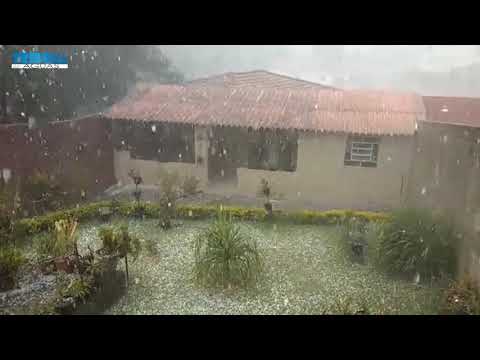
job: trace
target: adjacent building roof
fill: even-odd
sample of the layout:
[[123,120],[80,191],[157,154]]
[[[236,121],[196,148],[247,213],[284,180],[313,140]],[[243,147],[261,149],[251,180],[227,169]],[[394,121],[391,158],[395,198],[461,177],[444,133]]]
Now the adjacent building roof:
[[426,121],[429,122],[476,127],[480,127],[480,98],[454,97],[439,97],[425,96],[423,99],[426,111]]
[[233,72],[200,79],[193,80],[187,83],[187,85],[219,85],[232,88],[245,87],[258,87],[265,88],[288,89],[295,89],[299,88],[304,89],[308,88],[327,89],[334,89],[332,87],[287,76],[273,73],[262,70],[254,70],[256,71],[232,73]]
[[172,85],[157,85],[140,89],[131,96],[116,104],[105,115],[114,119],[127,119],[181,123],[200,125],[215,125],[260,128],[291,129],[362,134],[391,135],[411,135],[415,132],[417,120],[424,120],[425,111],[421,97],[415,94],[357,90],[347,91],[314,87],[290,89],[264,88],[253,86],[245,86],[230,88],[224,86],[195,84],[186,86]]

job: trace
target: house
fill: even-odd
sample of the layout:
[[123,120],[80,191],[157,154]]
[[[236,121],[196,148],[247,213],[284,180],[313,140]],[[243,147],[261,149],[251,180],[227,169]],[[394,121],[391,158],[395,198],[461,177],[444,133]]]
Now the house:
[[128,171],[133,168],[139,170],[146,184],[157,184],[161,170],[177,170],[180,174],[197,176],[205,190],[225,194],[256,195],[262,177],[271,181],[275,198],[289,200],[289,203],[310,204],[324,208],[388,209],[400,206],[405,199],[414,150],[414,143],[417,121],[425,121],[425,111],[421,96],[414,94],[356,90],[341,90],[310,85],[306,86],[258,86],[246,80],[243,86],[225,76],[214,80],[178,85],[160,85],[142,88],[114,106],[105,114],[112,122],[115,164],[115,174],[120,183],[129,183]]

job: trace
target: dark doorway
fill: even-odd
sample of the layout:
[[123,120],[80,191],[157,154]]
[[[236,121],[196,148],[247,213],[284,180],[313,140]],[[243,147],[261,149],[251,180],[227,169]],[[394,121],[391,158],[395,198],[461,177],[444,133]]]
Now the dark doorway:
[[229,128],[217,128],[212,130],[210,134],[208,154],[208,179],[211,184],[220,184],[237,185],[238,180],[237,175],[237,165],[236,156],[237,148],[235,138],[230,132]]

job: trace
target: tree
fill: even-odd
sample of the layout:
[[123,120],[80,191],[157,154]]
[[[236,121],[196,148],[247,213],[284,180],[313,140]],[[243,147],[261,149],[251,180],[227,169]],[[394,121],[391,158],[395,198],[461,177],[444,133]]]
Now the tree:
[[[169,59],[165,57],[159,47],[130,45],[125,46],[103,45],[83,45],[79,46],[63,45],[6,45],[0,47],[0,122],[5,121],[26,122],[30,119],[41,121],[63,120],[91,113],[102,111],[127,94],[130,87],[139,81],[146,81],[166,83],[177,83],[183,81],[182,75],[174,69]],[[48,51],[66,55],[70,64],[68,69],[48,70],[35,70],[11,69],[11,57],[15,51]]]

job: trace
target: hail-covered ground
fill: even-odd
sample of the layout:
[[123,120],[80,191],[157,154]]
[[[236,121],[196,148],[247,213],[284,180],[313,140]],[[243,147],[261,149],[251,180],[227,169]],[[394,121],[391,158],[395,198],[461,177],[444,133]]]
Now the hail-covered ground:
[[[194,238],[208,225],[209,221],[185,221],[179,226],[164,232],[158,225],[158,220],[128,220],[129,230],[144,242],[150,238],[156,243],[157,255],[144,250],[137,260],[129,263],[130,283],[127,294],[108,310],[107,314],[317,314],[339,312],[349,301],[353,304],[366,304],[370,312],[386,314],[423,314],[434,313],[434,304],[438,294],[436,289],[389,278],[370,264],[363,265],[353,262],[342,245],[338,228],[331,226],[316,226],[243,222],[238,223],[245,234],[255,239],[264,259],[265,268],[263,277],[255,290],[220,291],[204,289],[195,284],[192,271],[194,262],[193,254]],[[82,248],[89,244],[98,246],[98,230],[101,224],[91,223],[80,226],[79,236]]]

